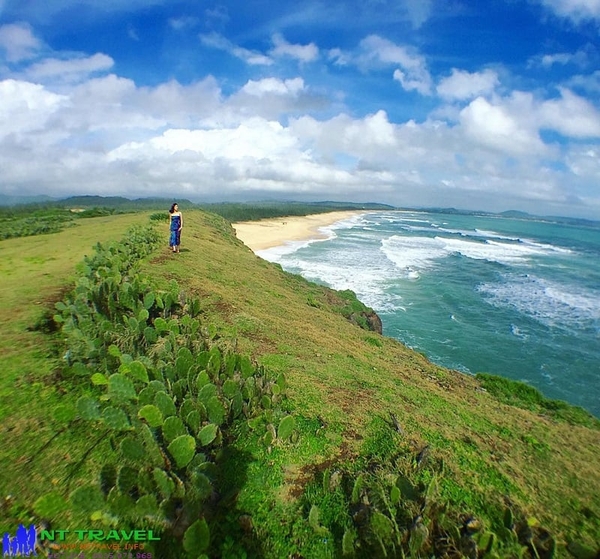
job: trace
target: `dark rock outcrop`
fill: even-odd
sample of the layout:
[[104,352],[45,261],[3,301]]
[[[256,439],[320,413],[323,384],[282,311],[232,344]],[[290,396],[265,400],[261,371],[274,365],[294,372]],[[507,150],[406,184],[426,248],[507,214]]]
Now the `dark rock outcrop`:
[[374,310],[370,309],[359,312],[354,312],[347,317],[354,324],[366,330],[382,334],[382,322],[380,318]]

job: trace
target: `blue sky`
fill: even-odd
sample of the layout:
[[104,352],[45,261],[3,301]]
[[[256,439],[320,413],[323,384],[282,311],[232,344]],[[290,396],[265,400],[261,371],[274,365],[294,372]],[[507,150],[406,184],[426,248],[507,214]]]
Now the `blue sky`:
[[0,0],[0,194],[77,194],[184,197],[197,201],[280,199],[373,201],[408,207],[448,206],[491,211],[518,209],[537,214],[570,215],[600,219],[600,0],[431,0],[293,1],[55,0]]

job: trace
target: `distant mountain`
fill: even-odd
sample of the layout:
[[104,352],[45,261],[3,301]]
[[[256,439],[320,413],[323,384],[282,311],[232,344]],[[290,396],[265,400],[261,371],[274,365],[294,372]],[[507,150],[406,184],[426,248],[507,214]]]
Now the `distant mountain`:
[[[379,210],[395,210],[400,208],[387,204],[370,202],[371,203],[364,203],[341,201],[330,201],[332,200],[319,201],[277,200],[270,199],[268,200],[260,200],[243,202],[241,203],[249,206],[276,206],[287,205],[310,206],[333,208]],[[229,202],[224,202],[221,204],[226,204]]]
[[507,211],[502,212],[498,215],[504,216],[502,217],[517,218],[521,218],[526,219],[534,217],[526,212],[515,210],[509,210]]
[[600,221],[593,220],[582,218],[567,217],[555,216],[546,216],[540,219],[542,219],[565,225],[571,225],[579,227],[584,227],[596,229],[600,229]]
[[0,195],[0,206],[11,206],[25,204],[40,204],[51,203],[57,200],[56,199],[46,195],[27,196],[9,195]]
[[[87,196],[75,196],[66,198],[57,202],[61,205],[66,205],[74,207],[101,207],[124,208],[147,208],[151,209],[159,207],[164,207],[168,208],[175,200],[172,198],[157,198],[159,197],[130,199],[118,196],[111,196],[107,197],[86,195]],[[177,199],[177,203],[191,206],[195,204],[185,199]]]
[[321,201],[319,202],[311,202],[307,204],[311,205],[326,206],[335,207],[354,208],[358,209],[385,210],[395,210],[399,208],[391,205],[380,203],[358,203],[350,202],[328,201]]
[[499,215],[497,214],[492,214],[489,212],[472,210],[458,209],[452,207],[448,208],[440,208],[435,207],[431,208],[415,208],[411,211],[416,211],[430,213],[437,213],[453,215],[473,215],[477,216],[486,215]]

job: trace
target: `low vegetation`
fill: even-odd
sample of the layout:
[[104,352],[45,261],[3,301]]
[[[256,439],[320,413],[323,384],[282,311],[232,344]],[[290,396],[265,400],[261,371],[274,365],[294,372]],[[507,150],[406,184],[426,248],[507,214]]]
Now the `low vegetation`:
[[[10,358],[1,392],[4,477],[2,481],[1,529],[13,533],[17,524],[34,522],[56,528],[152,529],[162,538],[146,547],[158,557],[560,557],[595,557],[600,537],[599,421],[583,410],[550,400],[520,384],[483,374],[477,379],[432,365],[422,356],[381,335],[360,320],[367,311],[351,292],[337,292],[306,281],[258,258],[236,238],[229,223],[213,213],[189,211],[180,255],[166,252],[166,224],[139,214],[78,222],[73,229],[45,237],[46,257],[69,240],[78,246],[72,255],[56,254],[63,270],[54,278],[43,277],[34,290],[23,261],[0,269],[15,291],[3,293],[2,307],[18,318],[3,321]],[[35,238],[4,241],[0,248],[15,257],[35,247]],[[67,261],[74,265],[94,233],[106,239],[79,262],[74,278],[63,271]],[[52,261],[35,262],[38,271],[51,269]]]
[[117,212],[114,208],[98,207],[76,209],[44,205],[33,209],[27,206],[0,209],[0,240],[5,239],[38,235],[56,233],[74,225],[77,219],[112,215]]
[[[29,204],[0,207],[0,240],[4,239],[54,233],[74,225],[77,219],[161,209],[150,216],[151,221],[168,221],[167,210],[172,202],[170,199],[148,198],[133,200],[120,197],[77,196],[61,200],[39,204]],[[391,208],[380,204],[359,204],[328,202],[319,203],[275,202],[195,204],[186,199],[179,204],[187,210],[201,208],[217,214],[232,222],[244,220],[248,221],[283,216],[301,216],[344,209],[364,209]]]

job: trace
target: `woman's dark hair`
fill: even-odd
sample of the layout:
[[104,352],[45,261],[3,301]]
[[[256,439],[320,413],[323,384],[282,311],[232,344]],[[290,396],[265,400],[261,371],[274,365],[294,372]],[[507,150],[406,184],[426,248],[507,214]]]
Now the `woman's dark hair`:
[[175,206],[179,204],[176,203],[173,203],[169,211],[169,213],[173,214],[175,210]]

